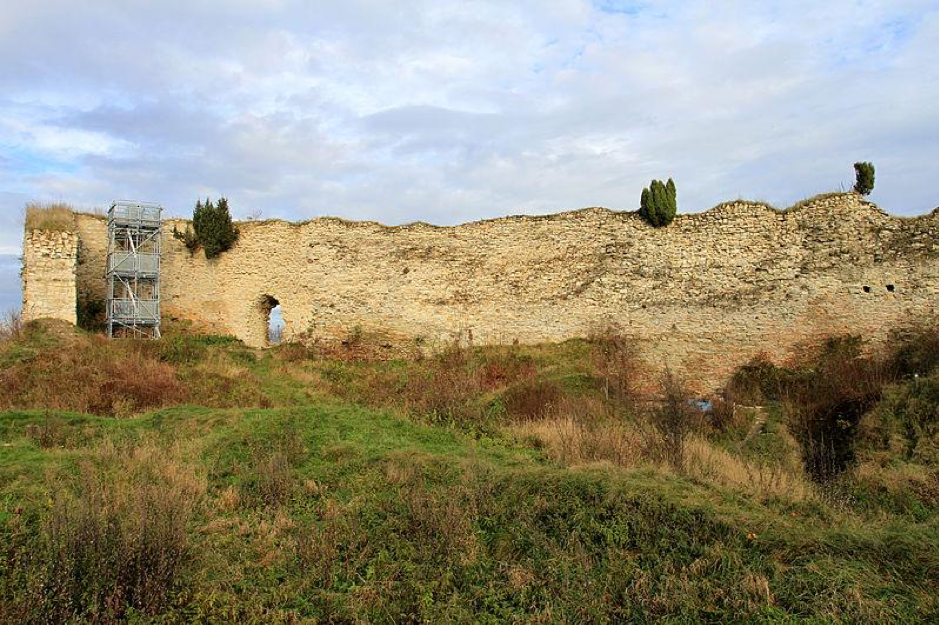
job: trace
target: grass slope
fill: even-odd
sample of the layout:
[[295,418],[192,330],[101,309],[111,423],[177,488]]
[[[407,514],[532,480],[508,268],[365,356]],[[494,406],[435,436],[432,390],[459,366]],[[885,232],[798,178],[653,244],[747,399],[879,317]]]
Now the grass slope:
[[[240,345],[213,341],[207,348],[162,348],[162,361],[203,370],[197,388],[229,366],[232,382],[262,394],[269,407],[199,406],[183,383],[179,395],[192,403],[148,409],[123,419],[50,409],[10,409],[0,414],[0,621],[117,620],[286,622],[291,621],[429,622],[726,620],[935,621],[939,616],[939,529],[936,517],[853,510],[816,497],[760,496],[704,473],[680,473],[649,463],[628,467],[607,461],[566,464],[544,444],[516,436],[498,424],[508,407],[524,414],[534,388],[552,384],[590,404],[603,387],[591,383],[583,345],[538,348],[520,356],[484,354],[448,379],[467,386],[470,400],[447,405],[431,402],[415,389],[441,373],[434,362],[364,364],[271,353],[248,357]],[[792,442],[777,411],[772,413],[763,438],[747,442],[740,456],[790,458]],[[21,344],[6,351],[8,371],[41,354],[44,348]],[[21,384],[44,382],[19,370]],[[394,401],[381,389],[392,382]],[[490,420],[467,427],[468,417]]]

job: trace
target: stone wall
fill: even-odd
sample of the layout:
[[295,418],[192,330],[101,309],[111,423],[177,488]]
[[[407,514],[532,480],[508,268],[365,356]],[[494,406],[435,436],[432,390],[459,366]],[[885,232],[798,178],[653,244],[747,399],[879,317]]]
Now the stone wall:
[[76,270],[79,242],[78,234],[71,232],[48,232],[40,230],[27,230],[24,237],[22,282],[23,294],[22,319],[26,321],[45,317],[65,320],[71,323],[76,323],[76,299],[77,293]]
[[[431,346],[458,339],[479,344],[554,341],[580,336],[612,323],[642,342],[649,360],[685,372],[705,387],[715,384],[739,363],[762,351],[782,360],[807,341],[849,331],[882,340],[889,329],[936,314],[939,303],[939,213],[908,219],[891,216],[854,193],[821,196],[784,212],[756,203],[735,200],[699,214],[679,215],[669,227],[654,230],[635,214],[592,208],[546,216],[516,216],[441,228],[421,223],[392,227],[325,217],[302,223],[270,221],[240,223],[241,238],[232,250],[209,262],[200,251],[193,256],[171,234],[174,221],[165,227],[162,284],[164,317],[186,318],[216,332],[232,334],[257,347],[266,344],[266,309],[271,296],[282,304],[286,339],[302,333],[315,338],[340,339],[358,330],[383,336],[388,343],[416,342]],[[99,216],[79,215],[77,221],[82,247],[77,272],[80,297],[102,298],[106,224]]]

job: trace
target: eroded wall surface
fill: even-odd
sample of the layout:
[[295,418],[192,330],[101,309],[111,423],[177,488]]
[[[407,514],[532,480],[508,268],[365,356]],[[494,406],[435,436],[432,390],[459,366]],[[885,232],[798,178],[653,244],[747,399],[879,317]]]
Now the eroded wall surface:
[[[891,328],[935,315],[939,301],[939,213],[913,218],[892,217],[854,193],[827,196],[782,213],[755,202],[730,202],[700,214],[679,215],[669,227],[654,230],[636,215],[596,208],[540,217],[516,216],[444,228],[420,224],[392,227],[325,217],[298,224],[276,221],[240,222],[241,236],[234,248],[209,262],[200,251],[193,256],[172,235],[173,221],[165,226],[162,283],[164,316],[189,319],[216,332],[232,334],[255,346],[265,345],[267,296],[282,303],[286,338],[303,333],[314,338],[344,338],[356,329],[384,334],[389,342],[416,341],[431,345],[459,339],[477,344],[554,341],[583,335],[613,322],[643,343],[648,359],[684,372],[705,385],[714,384],[741,362],[761,351],[780,359],[789,356],[801,343],[848,331],[881,340]],[[77,268],[79,298],[103,299],[106,222],[98,216],[79,215],[77,221],[81,244]]]
[[22,283],[23,300],[22,317],[24,321],[42,318],[54,318],[76,323],[76,301],[77,291],[76,270],[79,242],[78,234],[70,232],[48,232],[40,230],[27,230],[24,235]]

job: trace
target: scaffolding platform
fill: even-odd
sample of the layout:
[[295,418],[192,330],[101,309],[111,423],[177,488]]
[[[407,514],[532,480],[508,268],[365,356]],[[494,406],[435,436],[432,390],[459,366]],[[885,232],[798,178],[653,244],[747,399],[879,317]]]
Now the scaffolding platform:
[[160,265],[162,226],[161,216],[162,208],[159,204],[123,201],[112,202],[108,215],[108,252],[106,272],[107,301],[106,305],[108,338],[160,338]]

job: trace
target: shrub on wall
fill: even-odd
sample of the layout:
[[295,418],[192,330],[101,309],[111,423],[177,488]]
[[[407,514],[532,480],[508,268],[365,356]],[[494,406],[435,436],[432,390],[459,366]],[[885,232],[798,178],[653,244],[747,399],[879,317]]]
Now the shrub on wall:
[[191,231],[188,225],[186,231],[181,233],[174,226],[174,237],[182,241],[192,253],[201,246],[204,250],[206,258],[214,258],[230,248],[238,238],[239,233],[232,220],[226,198],[222,197],[215,204],[208,197],[205,204],[198,200],[193,213],[193,226]]
[[665,226],[672,222],[677,212],[676,186],[671,178],[664,184],[659,180],[653,180],[648,188],[644,188],[641,196],[640,215],[649,223],[655,227]]
[[869,195],[873,190],[875,182],[875,170],[874,165],[870,162],[856,162],[854,166],[856,174],[856,182],[854,188],[856,192],[862,195]]

